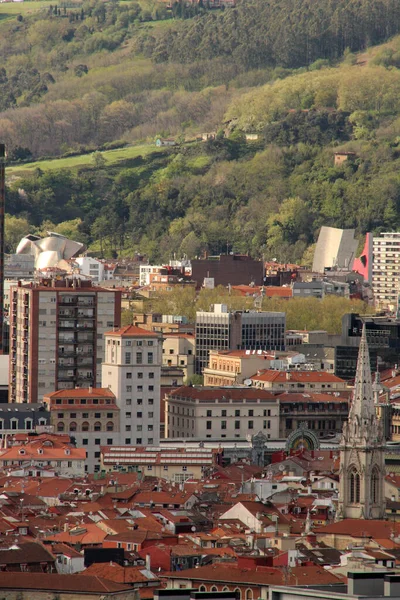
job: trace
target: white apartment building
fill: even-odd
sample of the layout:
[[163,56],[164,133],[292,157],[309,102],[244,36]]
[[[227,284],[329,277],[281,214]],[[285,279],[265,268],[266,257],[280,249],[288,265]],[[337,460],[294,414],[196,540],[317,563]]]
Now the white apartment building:
[[104,355],[104,333],[114,327],[120,325],[121,307],[121,292],[92,286],[91,282],[74,279],[57,280],[53,279],[44,279],[36,283],[11,287],[9,398],[9,402],[41,402],[44,395],[59,390],[90,386],[95,387],[101,385],[101,365]]
[[93,282],[98,283],[102,281],[110,280],[114,277],[115,265],[112,265],[99,260],[92,257],[85,256],[81,256],[73,260],[78,264],[81,274],[90,278]]
[[376,307],[382,309],[397,310],[398,298],[400,291],[400,232],[388,232],[373,237],[372,285]]
[[158,445],[160,436],[160,385],[162,358],[162,335],[130,325],[114,331],[110,331],[105,334],[105,360],[102,366],[102,387],[107,387],[115,394],[121,413],[121,429],[120,436],[121,444],[130,445]]
[[184,375],[185,380],[192,376],[194,374],[195,362],[195,337],[193,334],[183,333],[164,333],[163,349],[163,367],[174,367],[182,370]]
[[150,284],[152,274],[158,274],[164,266],[148,265],[140,265],[139,270],[139,283],[140,287],[147,286]]
[[165,402],[165,438],[172,438],[229,439],[245,439],[250,435],[255,435],[261,430],[268,439],[279,439],[279,402],[273,394],[267,391],[241,387],[195,387],[183,386],[166,395]]

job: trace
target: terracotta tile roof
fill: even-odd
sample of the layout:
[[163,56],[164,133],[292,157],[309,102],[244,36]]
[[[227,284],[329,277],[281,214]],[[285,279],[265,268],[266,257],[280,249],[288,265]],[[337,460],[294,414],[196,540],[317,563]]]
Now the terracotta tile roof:
[[[281,383],[289,381],[293,383],[299,382],[300,383],[326,383],[345,383],[344,380],[331,373],[316,371],[289,371],[291,372],[274,370],[270,369],[271,370],[265,370],[258,374],[253,375],[250,378],[255,381],[267,381]],[[286,378],[290,374],[290,379]]]
[[116,563],[113,562],[109,563],[94,563],[85,570],[81,574],[85,576],[94,576],[109,580],[114,582],[127,584],[140,583],[157,582],[158,578],[152,574],[151,574],[143,567],[136,567],[132,566],[128,567],[121,566]]
[[18,548],[5,550],[2,549],[0,553],[0,564],[9,565],[16,565],[25,564],[53,562],[55,560],[53,555],[39,543],[31,542],[20,544]]
[[[115,396],[112,391],[108,388],[73,388],[75,389],[64,390],[60,390],[45,394],[45,398],[47,397],[51,399],[58,398],[95,398],[107,398],[115,400]],[[62,405],[58,405],[58,407],[60,410]]]
[[125,337],[155,337],[160,338],[161,334],[151,331],[132,325],[127,325],[127,326],[111,331],[106,332],[104,335],[109,335],[107,336],[114,335],[120,337],[120,336]]
[[60,554],[67,556],[71,558],[75,558],[82,557],[82,554],[70,546],[66,544],[62,543],[55,544],[51,546],[51,550],[53,555],[62,555]]
[[65,574],[31,573],[0,572],[0,589],[40,590],[52,592],[73,592],[98,593],[100,594],[127,591],[131,588],[125,585],[97,577],[89,577],[78,574],[69,575]]
[[339,403],[343,402],[347,404],[348,402],[348,397],[344,395],[336,396],[326,393],[308,392],[304,393],[294,392],[287,391],[277,396],[279,399],[280,404],[293,402],[295,403],[300,402],[304,403],[308,402],[311,403],[316,402]]
[[211,401],[224,399],[231,400],[257,399],[271,401],[276,401],[276,394],[265,390],[252,388],[240,387],[235,388],[229,387],[196,387],[182,386],[170,392],[169,396],[188,398]]
[[265,290],[265,296],[268,297],[276,297],[289,298],[293,297],[293,291],[291,287],[283,287],[273,286],[269,286],[264,288]]
[[305,585],[332,584],[340,582],[338,577],[322,568],[313,566],[303,567],[293,567],[288,574],[278,568],[266,567],[247,569],[241,569],[236,565],[225,563],[215,563],[213,565],[179,571],[162,575],[163,578],[172,579],[183,579],[195,581],[203,581],[227,583],[257,585]]
[[[85,523],[82,525],[78,525],[78,528],[73,527],[67,532],[64,531],[54,535],[46,537],[46,542],[60,542],[75,545],[78,543],[86,545],[91,544],[101,544],[107,536],[107,533],[101,530],[96,524],[89,523]],[[81,533],[78,532],[82,529]]]
[[400,523],[391,521],[355,519],[344,519],[344,520],[336,522],[314,530],[319,535],[332,534],[350,536],[358,538],[389,539],[394,532],[396,535],[400,535]]
[[118,533],[113,535],[105,535],[105,540],[108,541],[124,542],[128,542],[136,544],[140,544],[147,540],[152,540],[161,539],[165,537],[162,533],[146,531],[136,530],[127,531]]

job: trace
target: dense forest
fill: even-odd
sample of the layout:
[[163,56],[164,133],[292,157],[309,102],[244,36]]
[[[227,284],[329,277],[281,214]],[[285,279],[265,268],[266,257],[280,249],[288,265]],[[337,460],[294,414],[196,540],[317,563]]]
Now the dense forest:
[[[7,144],[9,163],[24,165],[25,161],[43,159],[34,170],[8,171],[6,249],[12,252],[23,234],[51,229],[81,240],[102,256],[127,256],[138,250],[154,261],[166,260],[174,254],[194,257],[204,252],[249,252],[255,256],[308,263],[321,224],[355,228],[360,238],[366,232],[400,227],[400,37],[393,37],[400,27],[400,6],[397,0],[322,0],[318,3],[300,0],[238,0],[236,7],[213,11],[205,1],[192,6],[180,1],[168,9],[166,3],[108,0],[71,0],[58,6],[50,3],[39,10],[0,22],[0,139]],[[90,163],[73,168],[47,169],[45,158],[91,153]],[[144,148],[136,157],[109,164],[101,152],[108,148],[133,146]],[[177,145],[158,151],[154,145],[156,136],[173,136]],[[335,151],[353,151],[353,159],[334,167]],[[195,141],[202,132],[216,132],[215,139]]]

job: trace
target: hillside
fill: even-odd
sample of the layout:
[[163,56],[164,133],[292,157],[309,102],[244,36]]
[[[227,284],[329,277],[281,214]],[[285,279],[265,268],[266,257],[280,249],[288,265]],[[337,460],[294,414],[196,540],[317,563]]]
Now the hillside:
[[[287,261],[308,261],[321,224],[356,228],[358,233],[399,227],[400,188],[399,169],[400,113],[400,38],[389,36],[396,32],[398,2],[382,1],[319,3],[318,8],[302,0],[281,1],[239,0],[236,8],[214,11],[202,5],[187,8],[181,2],[168,11],[165,4],[148,1],[75,2],[58,5],[26,2],[18,15],[0,21],[0,84],[0,138],[7,143],[10,162],[7,207],[7,250],[12,251],[20,234],[52,228],[86,242],[92,249],[109,256],[140,250],[156,261],[168,259],[173,253],[195,256],[206,250],[212,253],[235,251]],[[159,150],[154,145],[155,136],[174,136],[178,145]],[[334,168],[334,151],[354,151],[354,159]],[[200,133],[218,131],[216,140],[193,142]],[[258,135],[256,141],[246,141],[245,132]],[[366,46],[383,40],[382,46]]]

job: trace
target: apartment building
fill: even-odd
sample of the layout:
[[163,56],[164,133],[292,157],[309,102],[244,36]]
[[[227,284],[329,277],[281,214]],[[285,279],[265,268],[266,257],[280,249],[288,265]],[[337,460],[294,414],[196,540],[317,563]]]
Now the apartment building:
[[284,312],[228,311],[227,306],[222,304],[214,304],[212,312],[200,311],[196,313],[196,373],[202,374],[209,362],[209,354],[211,350],[235,350],[239,349],[262,350],[285,350],[285,332],[286,316]]
[[289,371],[266,370],[258,372],[251,377],[252,386],[273,392],[286,391],[303,391],[333,393],[348,390],[346,381],[331,373],[323,371]]
[[101,385],[101,365],[104,354],[104,333],[114,326],[120,326],[121,310],[120,292],[92,286],[91,282],[74,279],[57,280],[51,279],[44,279],[39,282],[26,285],[19,284],[11,289],[9,402],[37,402],[42,400],[44,395],[57,390]]
[[339,396],[323,393],[303,393],[289,392],[281,395],[278,398],[280,406],[280,438],[285,438],[300,427],[302,423],[306,423],[308,428],[314,432],[317,437],[321,438],[341,434],[344,422],[347,421],[349,406],[349,400],[347,395]]
[[72,390],[62,390],[51,393],[44,396],[44,401],[50,412],[50,421],[55,432],[60,434],[67,433],[75,439],[77,446],[83,447],[86,451],[85,471],[89,473],[100,471],[100,446],[120,444],[120,410],[117,405],[115,395],[107,388],[80,388]]
[[158,445],[160,436],[160,384],[162,360],[162,338],[160,334],[129,325],[105,334],[105,358],[102,368],[102,386],[108,388],[115,394],[121,413],[121,444],[132,445]]
[[188,333],[169,333],[163,335],[163,358],[162,356],[163,367],[176,368],[181,369],[185,380],[194,374],[195,360],[195,335]]
[[376,308],[385,309],[396,310],[398,305],[400,273],[400,232],[387,232],[373,237],[372,285]]
[[119,470],[140,472],[148,476],[165,479],[178,483],[182,483],[188,479],[200,480],[218,464],[221,453],[218,448],[182,448],[170,447],[166,448],[154,447],[130,447],[126,446],[116,447],[105,446],[101,448],[101,468],[105,471],[112,471]]
[[270,439],[279,439],[279,404],[275,395],[266,391],[240,387],[235,388],[225,387],[195,387],[183,386],[170,392],[165,398],[165,438],[189,438],[193,437],[203,439],[244,439],[249,435],[253,435],[261,431]]
[[261,350],[243,350],[223,351],[211,350],[210,355],[209,364],[203,371],[205,386],[232,386],[242,384],[256,372],[271,368],[275,369],[280,368],[298,368],[305,362],[305,358],[304,354],[293,352],[281,352]]

